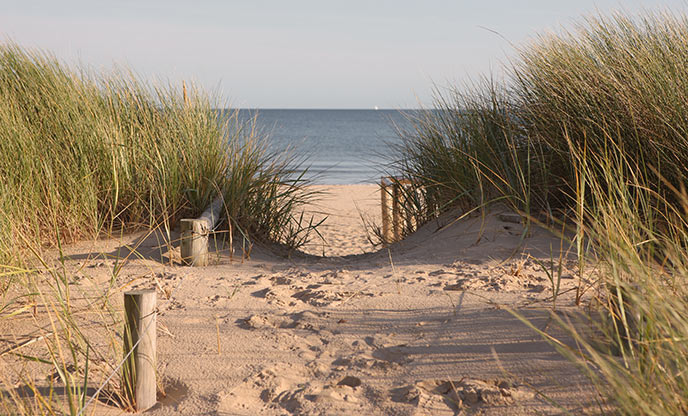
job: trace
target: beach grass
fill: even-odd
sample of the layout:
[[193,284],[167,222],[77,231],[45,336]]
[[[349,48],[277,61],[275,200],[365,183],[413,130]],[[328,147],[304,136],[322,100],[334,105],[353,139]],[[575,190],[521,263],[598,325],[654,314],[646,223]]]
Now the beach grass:
[[686,194],[678,191],[670,201],[657,194],[657,190],[639,179],[636,173],[641,169],[640,162],[617,150],[613,155],[579,154],[582,171],[597,179],[586,181],[592,202],[585,205],[584,215],[587,237],[592,243],[593,255],[601,261],[599,275],[603,296],[597,301],[602,304],[593,310],[591,317],[593,336],[584,336],[575,324],[561,322],[575,338],[582,351],[562,351],[571,359],[579,364],[621,414],[675,415],[688,413],[688,292],[685,285],[688,272],[688,224],[685,220]]
[[587,18],[572,30],[542,35],[518,50],[503,82],[485,81],[465,89],[452,88],[449,93],[437,94],[435,108],[412,120],[415,128],[401,132],[402,141],[394,167],[431,201],[417,218],[425,221],[447,211],[470,212],[495,203],[504,203],[527,218],[547,216],[551,222],[567,226],[578,257],[581,280],[588,260],[595,261],[600,292],[591,318],[596,336],[584,335],[573,324],[559,320],[577,339],[580,348],[572,349],[542,333],[569,358],[579,364],[621,414],[685,414],[688,410],[688,380],[687,376],[688,320],[686,281],[688,271],[686,214],[688,209],[685,185],[688,174],[688,66],[688,19],[685,15],[647,12],[637,17],[620,14]]
[[[0,45],[0,279],[0,319],[4,322],[28,318],[33,337],[7,350],[0,355],[0,412],[11,414],[80,414],[94,393],[93,388],[107,380],[105,392],[124,409],[132,407],[120,393],[122,387],[117,364],[125,354],[121,345],[121,291],[123,286],[115,285],[124,262],[141,255],[134,251],[125,258],[115,258],[109,281],[82,280],[77,291],[73,286],[80,273],[65,266],[64,245],[78,241],[120,236],[134,230],[160,233],[169,245],[175,244],[171,233],[181,218],[197,217],[218,195],[222,198],[226,234],[240,236],[250,246],[252,242],[278,243],[292,251],[308,241],[317,225],[302,214],[302,206],[315,195],[299,173],[302,160],[288,153],[271,153],[265,134],[256,128],[255,120],[240,120],[235,110],[220,111],[210,95],[192,87],[157,86],[141,81],[129,72],[97,73],[67,66],[46,52],[26,50],[10,42]],[[34,377],[37,366],[47,366],[54,371],[46,386]]]
[[218,105],[201,91],[149,85],[124,72],[101,75],[68,68],[46,53],[23,50],[12,43],[0,46],[0,199],[0,265],[20,262],[27,242],[35,246],[54,246],[59,238],[64,243],[161,224],[169,230],[181,217],[195,217],[219,194],[223,194],[226,211],[234,228],[255,238],[285,243],[295,239],[290,234],[304,231],[294,223],[299,205],[309,199],[304,180],[292,175],[299,161],[292,157],[269,153],[264,134],[255,128],[254,120],[240,121],[235,111],[214,111]]
[[415,185],[413,193],[423,193],[424,204],[413,212],[420,224],[440,214],[457,208],[465,212],[500,201],[525,214],[530,214],[535,200],[545,207],[549,199],[532,191],[539,186],[535,182],[538,177],[547,173],[536,170],[546,169],[547,164],[540,150],[535,148],[513,116],[515,111],[507,89],[496,81],[486,78],[463,89],[452,87],[444,94],[436,92],[435,109],[410,113],[409,118],[413,128],[399,131],[401,141],[395,148],[397,157],[391,164],[392,170],[402,173],[402,178]]

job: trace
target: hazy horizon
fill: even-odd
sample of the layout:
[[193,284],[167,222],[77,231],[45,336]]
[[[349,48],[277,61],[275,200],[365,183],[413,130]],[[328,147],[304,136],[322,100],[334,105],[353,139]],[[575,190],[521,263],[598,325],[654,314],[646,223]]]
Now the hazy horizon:
[[9,0],[0,7],[0,38],[13,41],[25,48],[38,48],[52,53],[62,61],[92,69],[109,71],[116,65],[126,66],[147,81],[162,80],[179,86],[184,79],[221,96],[233,108],[276,109],[414,109],[431,104],[433,86],[461,85],[481,76],[492,74],[499,78],[502,63],[513,57],[514,45],[522,45],[537,34],[571,26],[583,16],[622,9],[630,13],[667,8],[677,11],[685,10],[685,1],[636,0],[623,2],[612,0],[585,0],[577,2],[539,0],[521,4],[504,0],[466,4],[436,0],[426,2],[394,1],[331,3],[312,1],[277,2],[273,1],[235,2],[201,1],[193,5],[180,1],[149,1],[91,2],[82,0],[61,2]]
[[297,107],[280,108],[266,107],[218,107],[217,109],[228,109],[245,110],[258,111],[289,110],[317,111],[363,111],[361,110],[370,111],[409,111],[424,110],[428,108],[417,107],[401,108],[365,108],[361,107],[357,108],[331,108],[321,107],[317,108]]

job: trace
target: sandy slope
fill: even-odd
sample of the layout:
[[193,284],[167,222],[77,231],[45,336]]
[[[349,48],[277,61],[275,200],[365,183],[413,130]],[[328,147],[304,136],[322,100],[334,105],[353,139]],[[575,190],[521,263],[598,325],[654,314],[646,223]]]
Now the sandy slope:
[[[448,218],[431,223],[401,243],[376,253],[366,240],[358,211],[372,218],[379,217],[379,193],[374,185],[323,187],[330,193],[315,210],[330,216],[322,232],[328,243],[308,246],[309,253],[326,253],[326,258],[298,255],[286,260],[258,247],[253,248],[250,259],[241,261],[238,252],[231,261],[226,251],[213,255],[213,264],[205,268],[188,268],[169,261],[178,255],[158,247],[158,239],[149,236],[138,248],[143,258],[130,260],[117,278],[122,287],[158,286],[160,309],[158,339],[160,369],[168,394],[150,415],[197,414],[208,415],[357,414],[361,415],[560,414],[543,395],[576,414],[596,413],[596,395],[578,371],[504,308],[513,307],[540,328],[558,334],[550,319],[550,283],[533,256],[549,263],[551,253],[558,259],[560,241],[543,230],[536,230],[522,243],[520,225],[500,221],[496,215],[470,218],[452,224]],[[69,248],[72,266],[99,279],[107,280],[114,260],[85,260],[100,253],[123,254],[121,241],[103,241]],[[565,261],[562,291],[575,286],[571,261]],[[559,314],[573,314],[571,291],[559,299]],[[98,413],[109,413],[106,405],[98,404]]]

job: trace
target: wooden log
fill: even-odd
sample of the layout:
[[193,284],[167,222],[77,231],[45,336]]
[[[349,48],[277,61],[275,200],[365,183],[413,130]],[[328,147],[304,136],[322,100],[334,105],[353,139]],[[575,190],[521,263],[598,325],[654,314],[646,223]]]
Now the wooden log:
[[393,236],[393,241],[396,242],[401,240],[402,234],[401,226],[400,209],[400,186],[398,182],[394,182],[392,185],[392,214]]
[[156,365],[156,293],[154,289],[130,291],[124,294],[125,321],[124,340],[124,356],[132,351],[125,361],[123,368],[123,376],[124,394],[137,412],[143,411],[155,405],[157,400]]
[[389,196],[387,188],[387,183],[385,177],[381,177],[381,212],[382,230],[382,234],[383,244],[387,244],[391,243],[390,226],[390,220],[388,198]]
[[198,219],[206,221],[208,229],[211,230],[215,228],[221,217],[224,201],[222,197],[217,197],[210,205],[201,215]]
[[204,219],[181,219],[181,254],[182,260],[186,265],[193,266],[206,266],[208,263],[208,232],[209,234],[208,222]]

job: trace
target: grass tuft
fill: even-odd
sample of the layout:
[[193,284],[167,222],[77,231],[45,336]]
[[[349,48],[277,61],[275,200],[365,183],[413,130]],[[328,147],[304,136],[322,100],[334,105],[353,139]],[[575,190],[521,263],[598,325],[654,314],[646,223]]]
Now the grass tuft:
[[0,45],[0,199],[0,264],[19,264],[27,247],[18,236],[33,246],[55,246],[58,238],[64,243],[146,227],[161,222],[168,231],[180,218],[197,216],[220,192],[224,195],[226,211],[234,227],[255,238],[284,243],[300,241],[291,234],[304,234],[297,212],[310,195],[303,187],[307,182],[290,175],[298,166],[298,159],[268,153],[266,139],[255,127],[255,120],[240,122],[235,111],[219,111],[207,95],[195,89],[180,91],[172,87],[163,88],[147,84],[126,73],[104,75],[81,72],[68,68],[47,53],[26,51],[13,44]]

